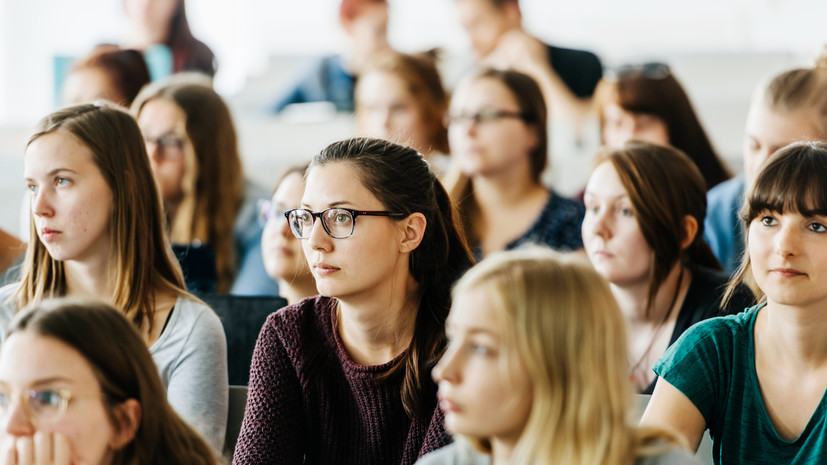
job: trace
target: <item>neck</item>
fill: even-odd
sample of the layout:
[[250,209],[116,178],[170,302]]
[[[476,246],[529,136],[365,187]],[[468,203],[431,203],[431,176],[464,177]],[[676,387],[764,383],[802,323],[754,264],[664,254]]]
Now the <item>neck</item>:
[[[823,368],[827,363],[827,339],[823,336],[827,331],[827,320],[823,316],[823,308],[806,308],[782,305],[769,301],[766,307],[760,312],[755,331],[756,339],[756,345],[760,343],[762,348],[770,352],[768,355],[792,367],[811,368]],[[760,324],[762,316],[764,324]]]
[[673,305],[679,306],[683,299],[675,299],[676,294],[680,294],[684,289],[678,289],[679,281],[682,288],[688,289],[691,278],[689,270],[677,262],[670,271],[667,277],[657,290],[648,314],[646,310],[649,296],[649,283],[648,278],[631,284],[611,284],[612,292],[627,321],[631,324],[648,325],[660,324],[666,317]]
[[134,24],[130,29],[126,39],[123,44],[123,48],[131,48],[143,50],[153,45],[165,43],[168,37],[168,25],[158,25],[154,26],[146,24]]
[[294,279],[289,281],[285,279],[279,279],[278,282],[279,294],[287,300],[288,305],[291,305],[304,298],[316,295],[318,292],[316,288],[315,281],[312,276],[308,279]]
[[492,465],[505,465],[509,463],[513,452],[516,441],[514,441],[498,438],[492,438],[491,440],[492,454]]
[[519,174],[519,170],[512,170],[512,172],[490,177],[477,176],[473,178],[473,188],[474,196],[480,209],[484,211],[488,210],[495,211],[517,205],[534,195],[548,192],[541,184],[534,182],[525,176]]
[[72,260],[68,260],[64,262],[64,270],[66,283],[67,295],[74,296],[93,297],[110,303],[114,294],[114,283],[111,278],[113,274],[110,265],[108,257],[98,260],[81,262]]
[[340,300],[338,312],[338,330],[346,349],[353,360],[360,365],[378,365],[388,362],[408,348],[413,337],[416,316],[418,311],[419,301],[410,297],[415,295],[416,284],[410,274],[406,273],[409,280],[404,286],[390,286],[390,292],[383,298],[361,299],[359,302]]

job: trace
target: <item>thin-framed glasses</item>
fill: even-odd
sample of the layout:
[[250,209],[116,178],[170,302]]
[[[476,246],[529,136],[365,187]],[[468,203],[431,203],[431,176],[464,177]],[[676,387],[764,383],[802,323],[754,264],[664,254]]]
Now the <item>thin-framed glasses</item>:
[[71,400],[81,396],[88,396],[105,397],[104,393],[97,391],[72,391],[65,389],[28,389],[20,391],[15,391],[2,387],[0,391],[0,417],[6,418],[10,411],[15,397],[19,398],[24,410],[27,414],[32,423],[56,421],[64,415]]
[[379,216],[399,218],[407,216],[403,213],[396,213],[385,211],[363,211],[339,207],[332,207],[319,212],[313,212],[307,209],[301,208],[289,210],[284,214],[295,237],[299,239],[309,239],[315,220],[319,218],[326,233],[333,238],[340,239],[349,237],[353,234],[357,216]]
[[158,148],[160,153],[166,158],[178,157],[182,154],[184,145],[186,141],[185,139],[174,134],[169,134],[156,138],[152,138],[144,137],[144,140],[147,145],[152,144],[156,145]]
[[521,112],[491,109],[482,109],[472,114],[464,114],[446,115],[444,124],[447,128],[452,125],[468,123],[472,122],[477,125],[508,118],[519,119],[528,122],[533,118],[525,113]]
[[261,199],[257,201],[258,213],[258,222],[263,227],[267,225],[269,221],[274,221],[276,225],[280,225],[286,220],[285,211],[278,208],[278,206],[270,200],[265,199]]
[[648,62],[637,64],[627,64],[612,68],[607,68],[604,73],[607,80],[617,80],[621,78],[637,74],[641,75],[647,79],[658,80],[664,79],[671,75],[671,70],[667,64],[660,62]]

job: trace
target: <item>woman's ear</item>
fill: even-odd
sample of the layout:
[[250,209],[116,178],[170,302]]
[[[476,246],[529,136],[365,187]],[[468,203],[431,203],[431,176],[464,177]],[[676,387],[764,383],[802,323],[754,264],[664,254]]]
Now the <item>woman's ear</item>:
[[114,416],[116,421],[114,434],[108,443],[113,450],[119,450],[133,440],[141,423],[142,413],[140,403],[134,399],[129,399],[114,408]]
[[683,236],[681,242],[681,250],[687,249],[693,242],[698,232],[699,226],[697,219],[690,215],[685,215],[683,219]]
[[427,221],[425,217],[422,213],[417,212],[411,214],[400,222],[401,240],[399,244],[399,251],[404,253],[413,251],[418,247],[424,237]]

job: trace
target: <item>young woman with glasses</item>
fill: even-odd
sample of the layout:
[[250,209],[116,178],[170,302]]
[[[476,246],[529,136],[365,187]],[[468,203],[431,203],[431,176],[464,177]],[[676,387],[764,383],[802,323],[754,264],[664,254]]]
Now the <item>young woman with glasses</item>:
[[300,206],[305,187],[304,174],[306,166],[288,169],[279,181],[271,199],[260,203],[259,215],[264,224],[264,229],[261,242],[263,262],[268,275],[278,282],[279,294],[287,300],[288,304],[295,304],[300,300],[317,294],[315,280],[302,250],[301,241],[293,234],[287,220],[285,212]]
[[729,171],[714,149],[693,108],[688,96],[667,65],[662,63],[647,63],[638,65],[625,65],[608,72],[598,85],[594,100],[601,123],[603,144],[611,148],[618,148],[631,139],[665,145],[672,145],[687,154],[701,171],[707,190],[730,178]]
[[705,321],[690,329],[658,361],[655,371],[661,376],[641,423],[666,426],[682,434],[692,448],[697,448],[707,428],[713,441],[714,464],[808,464],[823,463],[827,454],[827,349],[825,309],[827,305],[827,187],[827,142],[795,142],[774,153],[756,173],[740,213],[745,226],[746,250],[742,263],[729,287],[729,293],[749,276],[756,282],[761,303],[737,315]]
[[450,286],[473,262],[456,224],[449,197],[423,158],[413,149],[376,139],[351,139],[329,145],[309,165],[301,208],[288,211],[291,229],[301,242],[321,295],[272,313],[262,330],[253,356],[246,413],[234,458],[234,464],[274,463],[279,464],[354,464],[361,463],[412,464],[421,455],[448,443],[430,371],[445,346],[442,327],[450,305]]
[[703,238],[703,228],[706,206],[705,187],[701,174],[686,155],[671,147],[633,141],[618,149],[601,151],[596,158],[597,164],[588,182],[585,194],[586,215],[582,224],[582,232],[586,253],[597,271],[607,279],[625,317],[628,330],[630,376],[638,389],[644,393],[651,393],[657,377],[651,368],[660,355],[690,326],[707,318],[741,311],[753,302],[751,292],[743,285],[725,307],[721,303],[728,276],[720,272],[720,266]]
[[607,284],[582,257],[555,253],[537,246],[492,254],[464,275],[453,290],[453,304],[445,325],[450,344],[432,374],[439,384],[440,407],[445,411],[447,429],[456,435],[457,442],[423,458],[417,465],[504,465],[511,464],[622,465],[697,464],[691,455],[679,446],[675,436],[660,429],[638,427],[630,423],[632,388],[627,379],[626,336],[622,315]]
[[541,183],[541,176],[547,164],[547,128],[546,109],[540,88],[532,78],[515,71],[486,69],[466,79],[455,92],[447,119],[451,149],[457,171],[447,178],[451,195],[458,206],[462,223],[477,258],[495,251],[513,248],[523,243],[532,242],[563,250],[575,250],[583,248],[579,230],[584,211],[581,204],[558,195]]
[[0,340],[14,313],[25,306],[51,297],[74,296],[91,296],[112,304],[134,323],[155,361],[170,402],[179,414],[202,434],[216,450],[221,450],[224,439],[228,403],[226,342],[221,323],[213,311],[186,291],[181,273],[165,236],[162,208],[140,131],[133,117],[113,104],[100,103],[67,107],[44,118],[27,144],[24,157],[25,182],[31,194],[30,237],[19,281],[0,289]]
[[170,229],[170,237],[174,245],[180,246],[185,275],[191,283],[189,272],[202,271],[204,267],[212,267],[216,281],[214,289],[195,289],[221,293],[275,295],[277,286],[266,274],[262,262],[260,244],[262,230],[256,218],[256,201],[268,195],[249,183],[245,183],[235,127],[228,106],[202,76],[186,75],[175,77],[166,82],[145,87],[133,103],[132,110],[143,132],[153,171],[161,189]]
[[144,465],[171,463],[194,465],[212,465],[218,463],[215,453],[200,436],[177,415],[167,400],[162,382],[141,335],[129,321],[112,306],[93,299],[65,298],[51,300],[30,306],[19,313],[10,325],[8,337],[0,352],[0,463],[7,465],[70,465]]

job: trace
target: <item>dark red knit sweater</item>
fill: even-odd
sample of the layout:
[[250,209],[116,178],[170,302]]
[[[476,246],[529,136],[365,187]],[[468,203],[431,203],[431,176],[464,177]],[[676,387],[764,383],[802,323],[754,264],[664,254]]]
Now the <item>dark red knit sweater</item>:
[[269,316],[259,335],[252,361],[245,417],[233,460],[233,464],[413,464],[421,455],[450,443],[450,438],[444,430],[443,414],[436,405],[436,386],[432,383],[426,388],[433,393],[433,415],[429,419],[412,421],[405,413],[401,399],[401,380],[381,383],[374,380],[376,376],[389,370],[396,360],[377,366],[362,366],[355,363],[346,352],[333,320],[336,300],[325,297],[314,297],[280,310]]

